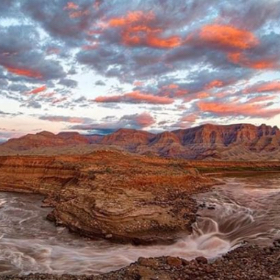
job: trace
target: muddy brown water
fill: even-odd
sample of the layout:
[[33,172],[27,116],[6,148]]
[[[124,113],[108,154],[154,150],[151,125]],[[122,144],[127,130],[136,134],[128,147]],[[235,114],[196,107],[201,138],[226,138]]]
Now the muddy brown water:
[[226,184],[215,187],[211,192],[200,194],[196,196],[197,201],[200,206],[198,221],[193,225],[193,235],[184,237],[171,245],[138,246],[114,244],[104,241],[89,240],[70,233],[64,227],[56,227],[45,219],[51,209],[41,208],[42,196],[11,193],[0,193],[0,274],[27,274],[36,272],[58,274],[66,273],[71,274],[97,274],[119,269],[135,261],[140,257],[153,257],[166,255],[177,256],[187,259],[192,259],[201,255],[213,260],[245,242],[261,245],[267,245],[280,238],[280,174],[259,177],[237,178],[223,178]]

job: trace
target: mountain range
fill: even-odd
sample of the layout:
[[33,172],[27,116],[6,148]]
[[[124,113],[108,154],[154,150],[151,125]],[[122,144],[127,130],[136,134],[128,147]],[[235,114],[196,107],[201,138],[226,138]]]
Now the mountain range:
[[195,160],[280,160],[280,130],[275,125],[274,127],[263,124],[259,126],[255,126],[251,124],[243,124],[221,125],[206,124],[196,127],[164,132],[156,134],[145,131],[130,129],[120,129],[108,135],[83,135],[76,132],[63,132],[56,134],[45,131],[35,134],[28,134],[22,137],[10,140],[0,145],[0,154],[23,153],[35,153],[44,150],[45,152],[64,149],[71,149],[71,152],[75,152],[75,147],[78,152],[88,151],[92,148],[106,148],[110,147],[124,150],[129,152],[147,155],[157,155],[165,157],[190,159]]

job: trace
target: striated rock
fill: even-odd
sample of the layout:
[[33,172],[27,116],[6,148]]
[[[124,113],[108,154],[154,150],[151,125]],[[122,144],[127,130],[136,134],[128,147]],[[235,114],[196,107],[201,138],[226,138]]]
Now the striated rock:
[[132,155],[115,151],[97,151],[88,155],[78,156],[12,156],[0,157],[0,190],[9,191],[39,193],[46,195],[43,206],[54,207],[53,212],[47,218],[59,225],[65,225],[71,230],[92,238],[100,237],[119,242],[131,242],[135,244],[145,244],[157,242],[171,242],[186,232],[190,232],[192,224],[195,220],[196,204],[190,195],[205,190],[213,183],[213,180],[205,178],[195,172],[193,168],[189,168],[187,163],[172,160]]
[[120,129],[115,132],[109,135],[103,136],[105,137],[101,140],[100,144],[105,145],[110,145],[119,146],[126,149],[130,151],[134,151],[135,152],[138,146],[144,146],[148,145],[150,141],[154,136],[154,134],[145,131],[141,131],[133,129]]

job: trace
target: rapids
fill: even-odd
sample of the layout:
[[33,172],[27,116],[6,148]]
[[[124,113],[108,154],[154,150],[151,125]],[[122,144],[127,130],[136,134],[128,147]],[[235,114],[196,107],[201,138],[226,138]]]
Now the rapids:
[[203,256],[213,259],[246,242],[261,245],[268,245],[275,239],[280,239],[280,176],[272,175],[268,177],[229,178],[224,179],[227,184],[215,187],[212,191],[195,196],[200,207],[199,208],[197,221],[193,226],[193,235],[184,237],[171,245],[138,246],[114,244],[101,240],[91,240],[69,233],[67,229],[62,227],[56,227],[45,219],[50,210],[49,208],[40,208],[42,197],[37,195],[10,193],[0,193],[0,274],[26,274],[38,272],[56,274],[97,274],[119,269],[135,261],[140,257],[153,257],[166,255],[177,256],[187,259]]

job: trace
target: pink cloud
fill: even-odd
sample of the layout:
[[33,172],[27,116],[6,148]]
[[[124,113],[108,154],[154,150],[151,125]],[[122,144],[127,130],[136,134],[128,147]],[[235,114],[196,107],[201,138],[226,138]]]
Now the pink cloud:
[[31,94],[38,94],[38,93],[46,91],[47,89],[46,85],[43,85],[43,86],[36,88],[29,92]]
[[198,109],[202,111],[203,112],[207,112],[212,113],[219,116],[241,116],[239,115],[250,117],[257,117],[270,118],[280,114],[280,109],[268,109],[266,105],[262,104],[250,103],[235,103],[233,102],[226,104],[215,102],[203,102],[201,101],[197,103]]
[[246,93],[257,93],[274,92],[280,92],[280,82],[278,81],[270,81],[272,82],[268,82],[259,84],[252,86],[251,86],[247,88],[242,92]]
[[146,46],[157,48],[173,48],[178,47],[183,43],[180,37],[175,35],[166,37],[163,36],[164,30],[153,25],[156,20],[155,14],[152,12],[146,13],[142,11],[135,11],[133,12],[128,12],[125,16],[111,19],[108,24],[110,28],[121,28],[122,32],[121,31],[122,43],[129,46],[147,45]]
[[140,91],[135,91],[133,92],[127,93],[123,95],[107,96],[109,97],[103,96],[98,97],[93,101],[97,102],[102,103],[124,102],[122,103],[139,103],[160,104],[171,104],[175,101],[174,100],[168,97],[164,97],[151,95],[139,92]]
[[140,114],[135,116],[135,118],[134,119],[138,126],[143,127],[147,127],[155,123],[155,119],[148,113],[145,112],[145,113]]

